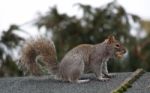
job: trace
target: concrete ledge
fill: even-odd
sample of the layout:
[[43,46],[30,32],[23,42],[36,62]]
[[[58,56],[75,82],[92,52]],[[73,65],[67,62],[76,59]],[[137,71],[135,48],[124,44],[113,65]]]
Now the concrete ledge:
[[[1,78],[0,81],[0,93],[109,93],[114,89],[118,87],[125,79],[131,75],[131,72],[127,72],[129,73],[117,73],[116,76],[111,79],[111,80],[103,82],[101,81],[96,80],[93,74],[85,75],[81,78],[90,78],[91,80],[90,82],[82,84],[76,84],[63,82],[52,79],[50,76],[34,77],[33,76],[25,77],[19,77],[5,78]],[[150,73],[145,73],[141,78],[134,83],[132,88],[127,91],[127,93],[150,93],[150,87],[147,86],[150,86]]]

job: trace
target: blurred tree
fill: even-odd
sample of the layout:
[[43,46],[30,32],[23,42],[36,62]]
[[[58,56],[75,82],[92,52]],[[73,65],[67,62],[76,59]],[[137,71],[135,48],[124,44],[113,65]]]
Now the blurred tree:
[[139,58],[139,56],[137,59],[137,49],[139,44],[142,40],[139,38],[132,36],[130,32],[132,27],[132,24],[130,24],[130,20],[133,20],[135,23],[140,24],[140,20],[141,20],[138,16],[131,14],[127,13],[122,6],[121,6],[115,1],[112,2],[103,7],[97,8],[92,8],[91,6],[87,5],[77,4],[83,12],[83,16],[81,18],[77,18],[76,16],[71,17],[66,14],[61,14],[58,12],[56,7],[51,8],[49,12],[46,13],[46,15],[40,15],[39,18],[35,24],[39,29],[44,26],[46,29],[52,33],[52,39],[54,40],[58,54],[58,60],[60,61],[64,54],[72,48],[79,44],[84,43],[88,43],[93,44],[102,42],[109,34],[115,34],[118,39],[127,47],[128,51],[128,56],[121,64],[120,62],[114,63],[111,62],[109,65],[111,71],[132,71],[139,67],[143,67],[142,62]]
[[150,58],[149,60],[150,56],[150,21],[148,20],[141,20],[140,22],[142,27],[147,33],[147,37],[143,38],[139,44],[138,48],[138,52],[139,56],[138,56],[143,63],[146,70],[147,69],[149,72],[150,70]]
[[22,72],[19,70],[17,66],[13,57],[14,57],[12,51],[13,53],[13,50],[17,48],[20,43],[21,40],[22,42],[23,38],[20,37],[13,33],[13,31],[18,30],[19,30],[19,27],[16,25],[11,25],[9,29],[6,31],[2,31],[2,34],[0,40],[0,65],[1,63],[0,68],[0,77],[7,76],[12,76],[21,75]]
[[142,27],[149,33],[150,33],[150,20],[141,20],[140,22]]

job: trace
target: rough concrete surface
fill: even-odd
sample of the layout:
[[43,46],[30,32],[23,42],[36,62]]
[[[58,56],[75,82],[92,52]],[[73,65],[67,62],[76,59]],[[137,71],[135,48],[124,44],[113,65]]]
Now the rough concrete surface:
[[126,93],[150,93],[150,73],[147,73],[145,74],[139,78],[136,82],[133,83],[133,84],[131,89],[130,87]]
[[[90,74],[91,75],[84,75],[83,78],[90,78],[91,80],[90,82],[81,84],[69,83],[56,80],[52,79],[51,76],[33,77],[34,76],[23,77],[19,77],[1,78],[0,81],[0,93],[109,93],[114,89],[118,87],[125,79],[131,75],[131,73],[117,73],[115,77],[114,77],[108,81],[99,81],[95,79],[94,75]],[[150,87],[148,89],[148,83],[150,85],[150,73],[147,73],[138,80],[138,81],[134,83],[133,87],[128,90],[127,93],[150,93]]]

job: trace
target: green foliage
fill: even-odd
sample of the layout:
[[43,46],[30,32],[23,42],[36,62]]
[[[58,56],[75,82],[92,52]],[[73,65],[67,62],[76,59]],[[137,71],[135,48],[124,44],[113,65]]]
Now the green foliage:
[[22,71],[19,70],[18,67],[15,63],[10,56],[7,56],[5,62],[4,61],[1,65],[0,72],[0,77],[5,76],[19,76],[23,75]]
[[19,30],[18,26],[14,25],[11,25],[9,29],[7,31],[3,31],[1,39],[1,43],[2,42],[8,47],[12,48],[19,44],[19,40],[20,41],[24,39],[20,37],[13,33],[14,30]]
[[14,57],[12,51],[14,49],[20,44],[20,40],[21,41],[24,39],[20,37],[13,33],[15,30],[19,30],[19,27],[16,25],[11,25],[9,29],[7,31],[3,31],[2,34],[1,38],[0,39],[0,65],[1,63],[0,70],[0,77],[5,76],[12,76],[21,75],[22,73],[18,68],[13,57]]

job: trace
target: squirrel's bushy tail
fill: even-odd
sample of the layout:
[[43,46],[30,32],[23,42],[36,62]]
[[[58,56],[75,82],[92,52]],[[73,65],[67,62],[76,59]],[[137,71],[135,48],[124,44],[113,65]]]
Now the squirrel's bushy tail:
[[[56,60],[57,60],[56,54],[56,50],[54,45],[52,41],[47,39],[43,37],[39,37],[37,38],[33,38],[29,40],[27,40],[27,41],[22,49],[21,54],[21,56],[19,64],[20,64],[22,69],[26,71],[24,72],[34,75],[39,75],[43,74],[41,70],[41,69],[37,63],[38,63],[42,60],[42,65],[43,63],[45,67],[43,68],[47,68],[49,72],[50,73],[55,74],[57,70],[57,64]],[[38,60],[39,62],[37,62]]]

